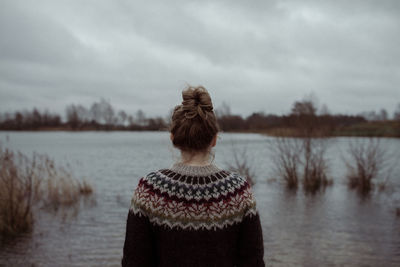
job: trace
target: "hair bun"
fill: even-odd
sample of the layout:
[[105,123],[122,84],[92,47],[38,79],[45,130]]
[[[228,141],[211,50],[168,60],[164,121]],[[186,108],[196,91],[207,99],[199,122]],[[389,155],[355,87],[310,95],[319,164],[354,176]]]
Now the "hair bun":
[[207,119],[207,113],[213,111],[213,107],[212,103],[211,98],[207,90],[204,87],[200,86],[198,87],[190,87],[182,92],[182,97],[183,99],[182,104],[182,108],[185,113],[185,117],[188,119],[192,119],[198,115],[203,119]]
[[197,87],[187,86],[182,93],[183,100],[181,104],[175,107],[171,118],[170,133],[171,131],[172,142],[175,147],[183,151],[195,152],[202,151],[210,151],[212,142],[219,130],[216,117],[213,111],[213,107],[210,96],[206,89],[201,86]]

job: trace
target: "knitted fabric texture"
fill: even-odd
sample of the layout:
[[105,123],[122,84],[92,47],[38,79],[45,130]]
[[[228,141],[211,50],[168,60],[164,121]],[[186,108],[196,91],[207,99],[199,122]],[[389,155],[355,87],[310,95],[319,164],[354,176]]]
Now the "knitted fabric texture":
[[264,266],[263,255],[264,251],[260,221],[254,197],[249,184],[246,179],[235,173],[222,170],[213,164],[205,166],[193,166],[177,163],[169,168],[152,172],[141,178],[134,192],[128,215],[123,255],[122,266],[172,266],[176,267],[185,266]]

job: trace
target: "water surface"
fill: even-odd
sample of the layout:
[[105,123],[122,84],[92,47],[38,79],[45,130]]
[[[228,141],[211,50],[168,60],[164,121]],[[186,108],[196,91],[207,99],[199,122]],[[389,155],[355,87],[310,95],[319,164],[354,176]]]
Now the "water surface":
[[[37,217],[34,231],[31,235],[23,236],[0,250],[0,266],[20,266],[24,265],[45,266],[120,266],[124,239],[126,218],[132,193],[140,177],[153,170],[168,167],[178,158],[179,152],[171,147],[168,133],[162,132],[0,132],[0,140],[4,143],[8,134],[9,142],[4,145],[31,155],[34,151],[47,154],[61,164],[70,164],[76,177],[86,177],[95,187],[95,197],[85,200],[78,210],[61,215],[43,212]],[[395,217],[395,208],[400,206],[400,168],[395,169],[390,180],[390,189],[383,193],[374,194],[368,199],[362,199],[355,193],[346,189],[344,177],[345,169],[340,157],[348,145],[349,138],[335,138],[328,152],[331,174],[335,184],[323,192],[313,195],[307,195],[300,191],[296,194],[286,191],[280,182],[270,182],[274,177],[273,168],[267,143],[274,138],[254,134],[221,134],[215,152],[215,163],[224,169],[227,162],[233,162],[233,145],[239,154],[245,150],[250,164],[256,175],[256,183],[253,188],[262,222],[265,251],[265,260],[268,266],[400,266],[400,218]],[[385,139],[382,143],[387,149],[400,150],[400,139]]]

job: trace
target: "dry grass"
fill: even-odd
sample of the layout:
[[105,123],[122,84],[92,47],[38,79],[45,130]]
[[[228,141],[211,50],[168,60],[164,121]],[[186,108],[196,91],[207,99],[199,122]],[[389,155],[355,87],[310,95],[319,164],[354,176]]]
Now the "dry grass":
[[0,148],[0,193],[1,197],[0,202],[0,236],[13,235],[20,232],[26,232],[31,230],[33,225],[33,218],[32,205],[38,193],[39,183],[33,170],[36,166],[36,162],[35,160],[28,162],[27,157],[19,153],[17,155],[12,151]]
[[81,196],[91,194],[93,190],[89,183],[77,179],[71,176],[71,172],[61,167],[56,167],[54,161],[45,155],[40,155],[36,153],[30,158],[20,152],[16,152],[0,146],[0,237],[5,238],[14,236],[20,233],[31,231],[33,227],[35,207],[49,207],[56,209],[62,206],[71,206],[79,202]]

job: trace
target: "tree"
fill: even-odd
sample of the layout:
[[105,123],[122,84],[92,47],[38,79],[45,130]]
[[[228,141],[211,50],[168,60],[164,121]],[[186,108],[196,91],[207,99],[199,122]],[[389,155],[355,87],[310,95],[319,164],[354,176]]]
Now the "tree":
[[70,105],[66,107],[66,112],[67,122],[70,126],[71,128],[75,130],[76,129],[79,127],[81,122],[79,117],[78,115],[78,111],[77,107],[73,104]]
[[383,107],[380,111],[379,116],[379,120],[384,121],[388,120],[388,113]]
[[228,115],[230,116],[226,116],[220,117],[218,119],[218,123],[222,130],[225,131],[234,131],[241,130],[245,129],[245,122],[243,118],[239,115]]
[[129,115],[128,118],[129,126],[133,126],[135,123],[134,124],[134,119],[132,115]]
[[140,108],[136,113],[136,117],[137,123],[141,126],[145,126],[147,121],[145,114]]
[[107,125],[113,125],[115,122],[114,114],[114,110],[110,103],[106,101],[103,99],[101,104],[103,105],[103,116],[105,121]]
[[147,131],[148,130],[164,130],[166,127],[166,125],[162,117],[157,117],[155,118],[150,118],[148,121]]
[[227,116],[231,116],[231,110],[229,105],[225,102],[223,102],[221,106],[215,110],[215,113],[216,117],[221,118]]
[[81,105],[76,105],[76,109],[78,117],[81,122],[88,122],[92,119],[91,112],[85,107]]
[[91,116],[94,121],[98,123],[101,123],[101,116],[102,112],[101,111],[101,107],[100,103],[94,102],[91,107],[90,110]]
[[128,116],[127,115],[125,111],[121,110],[118,113],[118,115],[119,121],[121,125],[125,126],[125,121],[126,121]]
[[311,98],[306,98],[302,100],[294,102],[292,107],[290,116],[291,116],[297,129],[298,135],[305,137],[310,137],[316,134],[317,127],[318,122],[318,118],[316,114],[317,110],[316,106],[314,102]]
[[379,120],[379,116],[376,112],[376,111],[371,110],[373,111],[368,111],[362,112],[361,116],[362,115],[367,121],[374,121]]
[[315,115],[317,110],[317,109],[314,104],[311,100],[304,100],[300,101],[296,101],[293,105],[291,110],[291,114],[299,116],[306,115]]
[[42,117],[39,111],[35,108],[34,108],[32,113],[33,117],[32,115],[33,124],[35,128],[39,127],[42,123]]
[[22,129],[23,125],[23,115],[19,112],[15,112],[15,120],[17,129]]
[[400,104],[399,102],[393,116],[394,120],[400,121]]
[[116,119],[114,115],[115,114],[114,109],[110,103],[110,102],[106,100],[103,98],[101,98],[100,102],[94,102],[91,107],[90,110],[91,115],[94,120],[99,123],[104,123],[108,125],[112,125],[116,123]]
[[330,115],[330,112],[326,104],[323,104],[321,107],[320,111],[319,112],[320,115],[325,116]]

